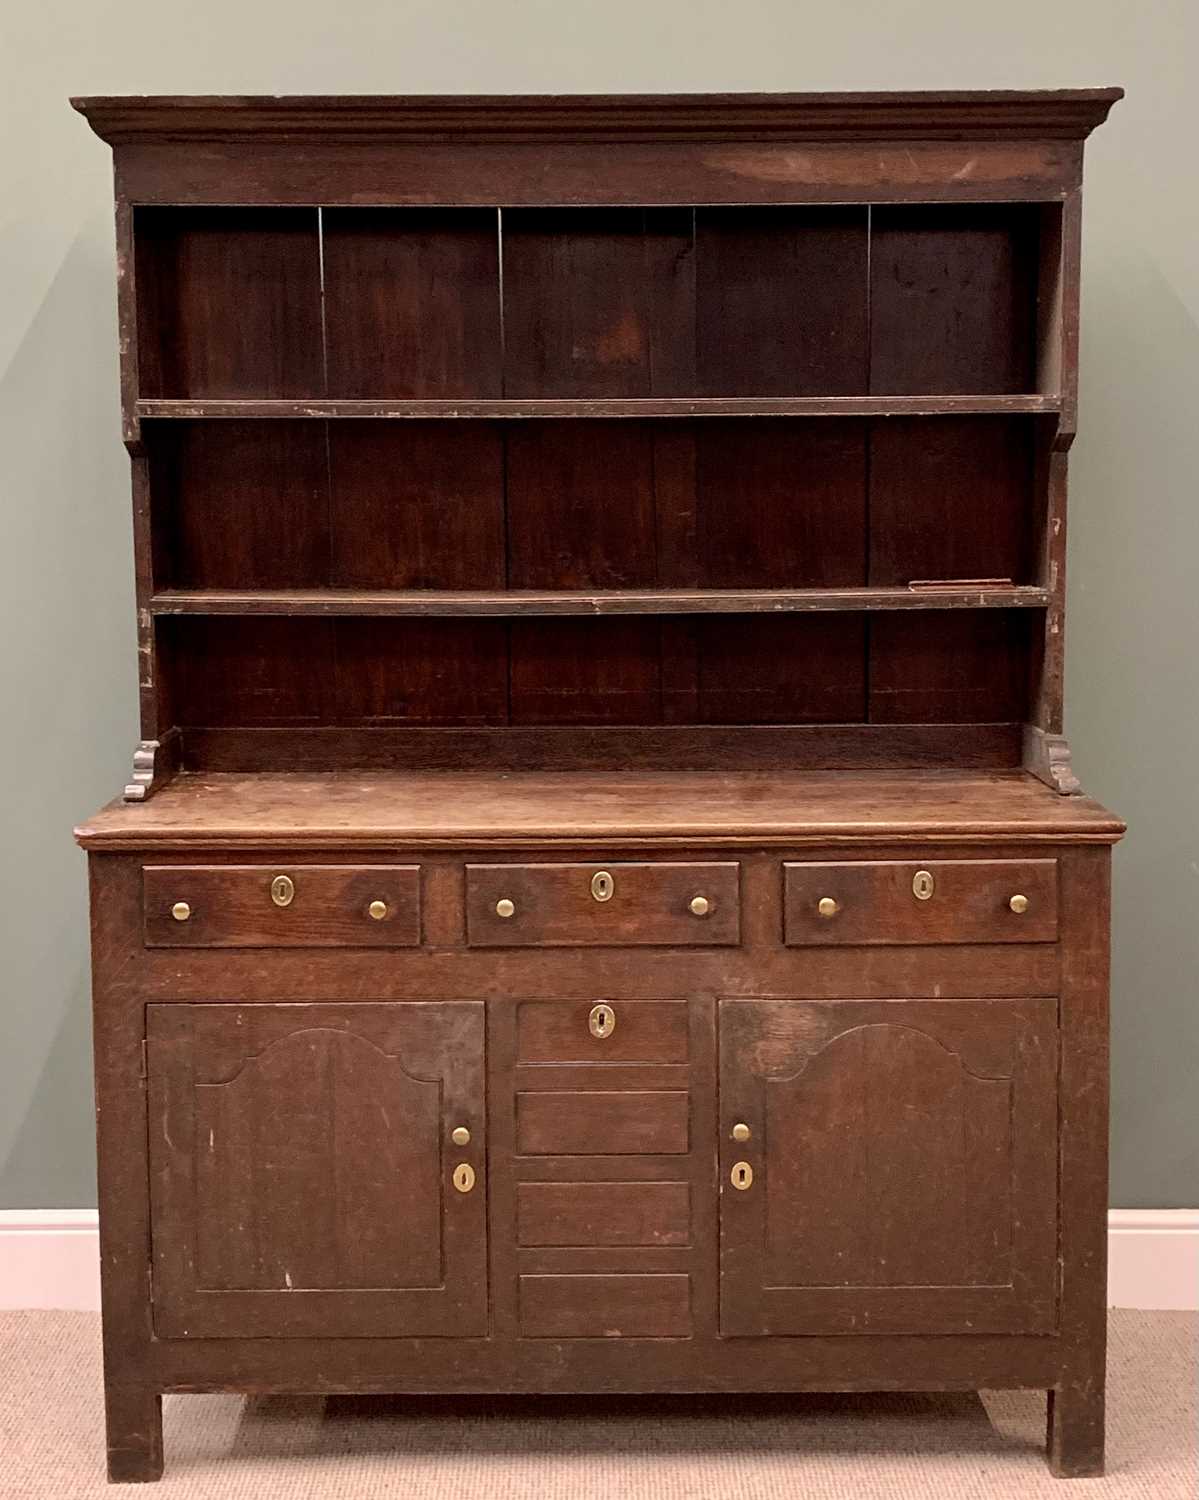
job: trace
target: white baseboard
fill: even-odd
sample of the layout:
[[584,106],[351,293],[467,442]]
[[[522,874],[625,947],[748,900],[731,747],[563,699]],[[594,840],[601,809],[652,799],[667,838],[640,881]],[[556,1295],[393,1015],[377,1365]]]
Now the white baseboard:
[[[0,1210],[0,1310],[27,1309],[99,1310],[98,1228],[96,1210]],[[1199,1210],[1114,1209],[1109,1212],[1109,1302],[1111,1306],[1174,1310],[1199,1310]]]

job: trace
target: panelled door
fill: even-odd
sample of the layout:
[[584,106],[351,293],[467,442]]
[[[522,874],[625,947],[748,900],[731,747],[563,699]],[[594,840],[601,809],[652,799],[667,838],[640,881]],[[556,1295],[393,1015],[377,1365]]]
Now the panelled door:
[[488,1330],[484,1131],[484,1005],[478,1002],[356,1004],[157,1004],[147,1007],[148,1091],[154,1324],[159,1337],[245,1337],[483,1335]]
[[992,1000],[817,1001],[725,1000],[720,1005],[721,1330],[725,1335],[1043,1333],[1054,1328],[1056,1275],[1056,1003],[1050,999]]

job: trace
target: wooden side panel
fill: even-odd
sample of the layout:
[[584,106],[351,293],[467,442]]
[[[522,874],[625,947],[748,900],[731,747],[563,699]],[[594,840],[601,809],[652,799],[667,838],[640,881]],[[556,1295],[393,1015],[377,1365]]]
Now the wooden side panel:
[[1056,1316],[1056,1013],[1052,1001],[722,1002],[721,1109],[751,1125],[750,1141],[724,1143],[725,1180],[741,1158],[754,1170],[747,1190],[722,1189],[722,1327],[726,1334],[915,1333],[1051,1332]]
[[517,1092],[516,1149],[520,1155],[577,1156],[639,1154],[685,1154],[689,1148],[689,1105],[686,1091],[553,1091]]
[[[486,1240],[483,1195],[458,1193],[449,1182],[457,1161],[472,1154],[480,1171],[484,1121],[483,1006],[459,1004],[352,1005],[163,1005],[148,1009],[151,1204],[155,1331],[164,1338],[357,1336],[482,1333],[486,1326]],[[449,1129],[460,1123],[473,1130],[471,1148],[447,1148]]]
[[508,211],[503,214],[504,394],[510,397],[639,397],[689,395],[694,385],[694,345],[692,219],[691,210],[611,209]]
[[747,207],[698,209],[696,218],[698,390],[705,395],[751,395],[862,394],[867,388],[867,211],[862,208]]
[[482,423],[355,421],[328,423],[330,478],[328,500],[332,534],[330,581],[333,587],[370,589],[493,589],[505,586],[503,437],[498,424]]
[[1038,210],[1031,205],[979,205],[944,207],[906,205],[872,210],[870,290],[871,298],[870,391],[881,394],[1028,393],[1035,388],[1035,336]]
[[[297,865],[281,862],[261,865],[194,865],[146,866],[143,876],[146,945],[150,947],[284,948],[295,947],[411,947],[421,942],[420,866],[356,865]],[[282,907],[272,897],[272,884],[282,874],[292,882],[292,896]],[[174,909],[181,902],[188,908],[183,921],[175,918]],[[381,901],[385,910],[377,918],[369,908]]]
[[685,1246],[690,1243],[690,1185],[686,1182],[522,1182],[517,1189],[517,1240],[521,1247]]
[[320,262],[317,209],[213,208],[139,208],[135,213],[135,239],[137,243],[140,395],[197,398],[302,397],[323,393]]
[[691,1334],[690,1277],[685,1274],[627,1274],[523,1275],[520,1279],[520,1333],[526,1338],[652,1338],[685,1337]]
[[915,580],[1002,578],[1021,583],[1032,581],[1031,528],[1033,509],[1033,426],[1030,419],[986,416],[881,420],[871,423],[869,573],[866,582],[873,586],[905,585]]
[[322,216],[325,314],[329,395],[344,398],[426,399],[499,396],[501,389],[501,347],[497,213],[492,209],[441,208],[426,210],[324,209]]

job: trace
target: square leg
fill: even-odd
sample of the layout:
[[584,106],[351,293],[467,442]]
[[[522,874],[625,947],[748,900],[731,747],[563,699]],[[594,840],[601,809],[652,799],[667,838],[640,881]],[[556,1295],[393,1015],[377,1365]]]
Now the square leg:
[[108,1385],[105,1392],[107,1460],[109,1482],[146,1482],[159,1480],[163,1472],[162,1393],[144,1389]]
[[1104,1471],[1105,1401],[1104,1383],[1100,1382],[1067,1384],[1048,1392],[1047,1425],[1047,1460],[1052,1473],[1061,1478],[1101,1477]]

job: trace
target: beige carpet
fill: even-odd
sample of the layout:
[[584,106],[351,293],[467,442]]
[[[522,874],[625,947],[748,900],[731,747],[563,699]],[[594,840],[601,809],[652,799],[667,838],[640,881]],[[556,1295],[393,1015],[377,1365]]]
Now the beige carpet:
[[1109,1365],[1109,1472],[1106,1479],[1066,1482],[1051,1479],[1041,1457],[1045,1397],[1032,1393],[681,1399],[444,1399],[186,1396],[165,1401],[166,1473],[158,1488],[105,1485],[97,1318],[82,1313],[0,1314],[0,1495],[5,1500],[78,1500],[131,1493],[194,1500],[373,1500],[384,1496],[415,1500],[607,1500],[926,1500],[1058,1496],[1072,1492],[1140,1500],[1194,1500],[1199,1491],[1196,1463],[1196,1342],[1199,1320],[1189,1314],[1114,1312]]

